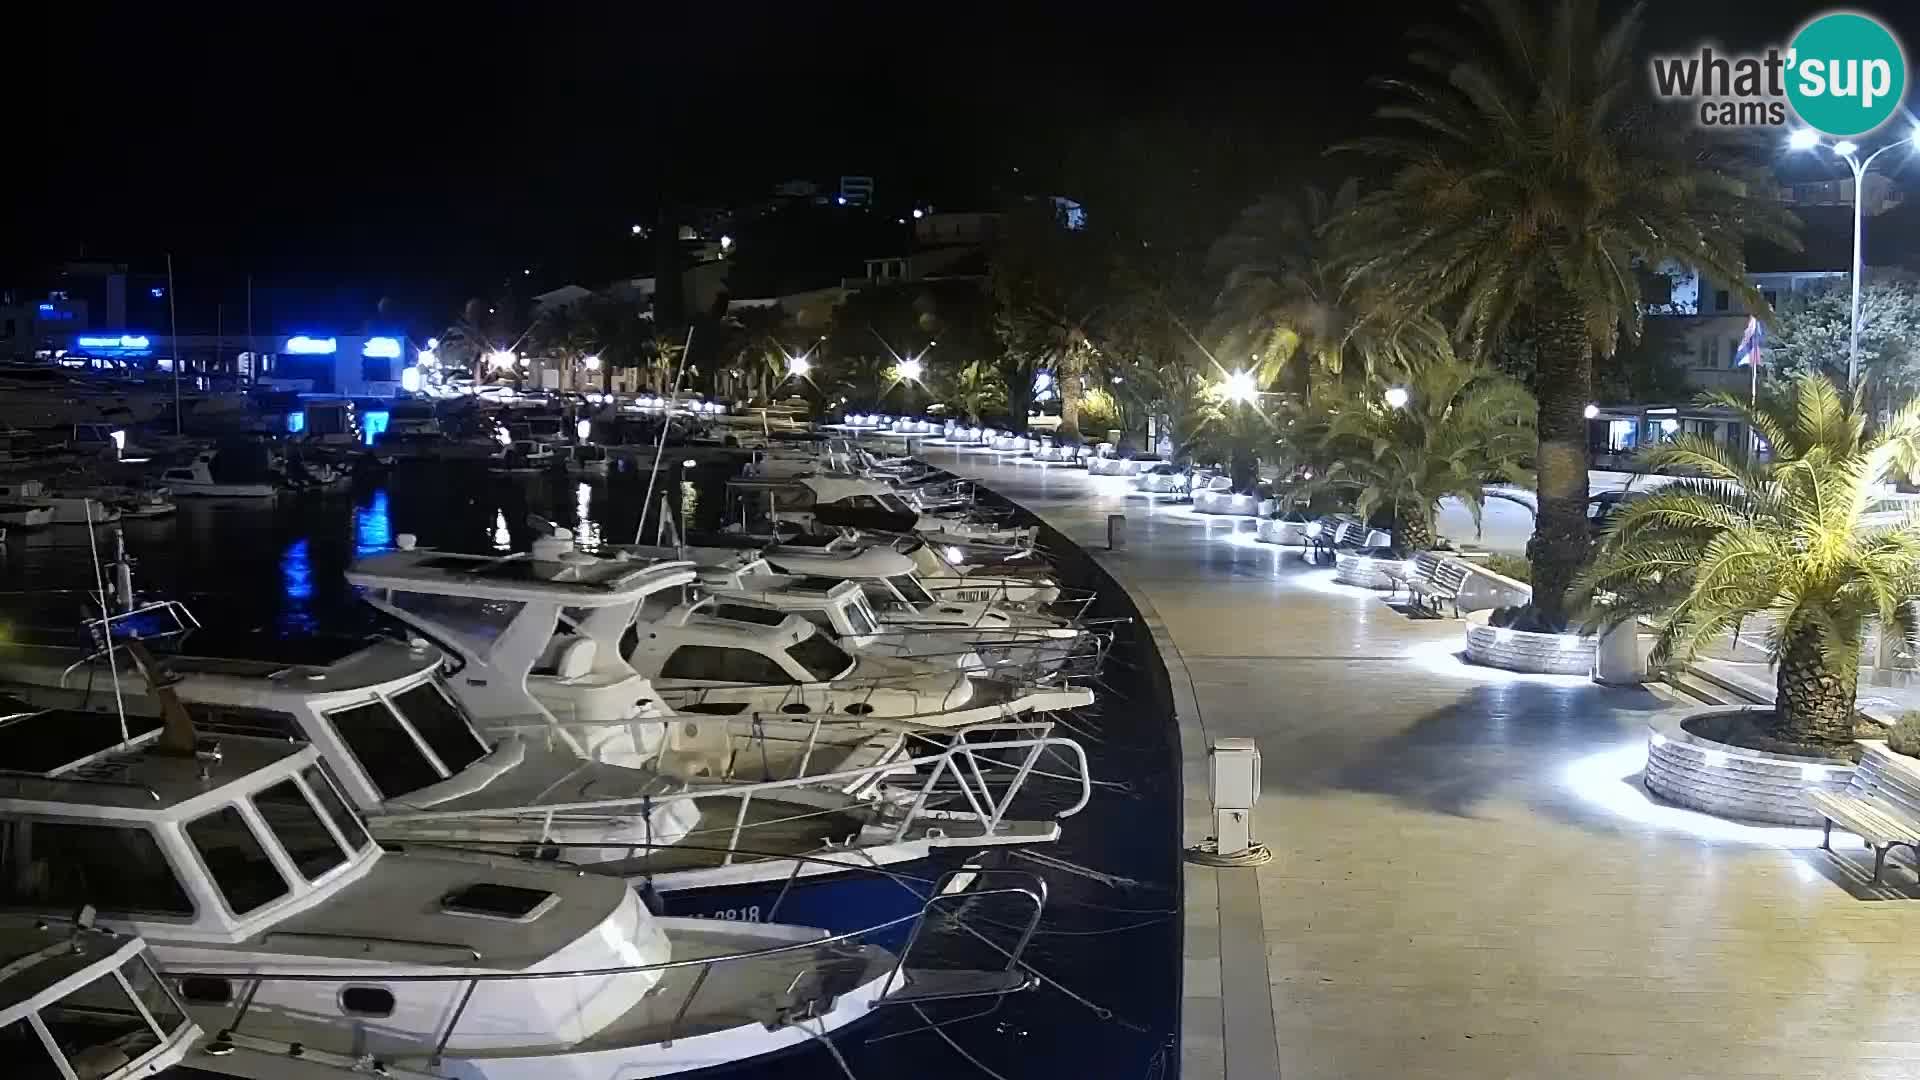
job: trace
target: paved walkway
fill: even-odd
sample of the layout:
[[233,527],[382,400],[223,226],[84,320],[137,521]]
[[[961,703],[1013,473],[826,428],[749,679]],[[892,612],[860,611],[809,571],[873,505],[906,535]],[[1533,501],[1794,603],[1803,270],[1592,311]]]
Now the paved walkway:
[[[1265,759],[1258,833],[1278,857],[1259,871],[1188,868],[1183,1071],[1188,1080],[1366,1078],[1920,1077],[1920,890],[1867,888],[1864,853],[1848,845],[1839,864],[1817,850],[1818,831],[1737,826],[1649,802],[1637,783],[1648,715],[1672,705],[1650,691],[1609,689],[1571,678],[1509,676],[1459,664],[1460,623],[1410,620],[1371,594],[1331,583],[1329,570],[1304,567],[1294,554],[1252,542],[1251,522],[1210,519],[1133,494],[1127,480],[934,449],[927,456],[1023,504],[1100,558],[1157,625],[1183,728],[1188,843],[1209,834],[1204,748],[1212,737],[1255,736]],[[1127,514],[1125,549],[1105,552],[1107,514]]]

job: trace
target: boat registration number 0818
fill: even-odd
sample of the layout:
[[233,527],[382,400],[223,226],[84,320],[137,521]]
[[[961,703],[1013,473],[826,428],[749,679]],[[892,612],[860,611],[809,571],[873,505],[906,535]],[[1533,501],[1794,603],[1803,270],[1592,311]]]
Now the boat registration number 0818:
[[720,909],[696,917],[728,921],[762,922],[761,907],[754,905],[745,907]]

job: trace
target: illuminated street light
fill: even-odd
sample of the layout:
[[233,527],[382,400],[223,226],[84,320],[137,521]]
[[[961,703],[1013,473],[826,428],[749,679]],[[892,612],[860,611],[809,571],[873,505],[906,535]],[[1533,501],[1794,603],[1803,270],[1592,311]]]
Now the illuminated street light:
[[497,369],[509,369],[516,365],[518,358],[511,350],[495,350],[487,353],[486,358],[490,365]]
[[1599,409],[1596,404],[1591,404],[1586,405],[1583,411],[1584,417],[1589,420],[1596,418],[1599,414]]
[[917,220],[924,218],[924,211],[918,208],[912,209],[912,217]]
[[806,378],[811,371],[811,363],[804,357],[790,357],[787,361],[787,370],[790,377]]
[[642,232],[642,226],[638,224],[634,224],[630,226],[630,234],[636,236],[640,235]]
[[1855,154],[1859,149],[1859,145],[1849,140],[1843,140],[1834,144],[1833,148],[1834,152],[1844,157],[1850,155]]
[[437,350],[439,343],[438,338],[429,338],[426,343],[426,349],[430,351],[433,350]]
[[912,381],[918,381],[924,373],[924,364],[919,358],[910,358],[899,362],[898,371],[902,379]]
[[1818,145],[1820,136],[1818,132],[1810,128],[1799,128],[1790,133],[1788,141],[1789,147],[1794,150],[1809,150]]
[[1409,400],[1407,389],[1395,386],[1385,390],[1384,399],[1387,405],[1395,409],[1404,408]]
[[732,236],[723,234],[719,240],[720,247],[724,250],[730,249],[734,242]]
[[1222,384],[1222,391],[1229,401],[1244,403],[1254,401],[1258,394],[1257,382],[1250,371],[1240,370],[1229,374]]
[[600,370],[601,359],[597,354],[585,356],[583,362],[586,370],[593,371]]

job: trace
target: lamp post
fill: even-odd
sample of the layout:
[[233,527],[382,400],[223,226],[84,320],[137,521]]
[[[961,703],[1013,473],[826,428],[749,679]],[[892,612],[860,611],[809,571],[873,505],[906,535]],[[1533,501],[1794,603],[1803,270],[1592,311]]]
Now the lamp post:
[[1864,182],[1868,169],[1879,156],[1896,147],[1913,145],[1920,140],[1920,129],[1873,152],[1863,159],[1859,156],[1860,146],[1853,141],[1843,139],[1830,144],[1823,144],[1819,133],[1809,128],[1799,128],[1789,135],[1789,147],[1794,150],[1810,150],[1824,145],[1849,165],[1854,180],[1850,328],[1847,389],[1851,392],[1857,383],[1858,375],[1860,328],[1860,301],[1863,253]]

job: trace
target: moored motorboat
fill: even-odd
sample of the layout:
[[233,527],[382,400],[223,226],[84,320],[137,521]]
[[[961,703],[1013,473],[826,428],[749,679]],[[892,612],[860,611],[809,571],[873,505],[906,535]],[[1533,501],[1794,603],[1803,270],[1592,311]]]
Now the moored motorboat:
[[14,915],[0,916],[0,1055],[8,1076],[49,1080],[131,1080],[164,1071],[181,1062],[202,1032],[152,965],[141,937],[94,928],[92,910],[82,907],[76,923],[62,923]]
[[166,468],[161,475],[161,480],[176,497],[195,497],[253,499],[273,498],[281,491],[262,452],[259,462],[253,461],[254,453],[239,454],[245,461],[235,460],[232,452],[221,450],[202,450],[186,463]]

